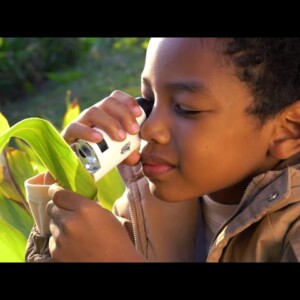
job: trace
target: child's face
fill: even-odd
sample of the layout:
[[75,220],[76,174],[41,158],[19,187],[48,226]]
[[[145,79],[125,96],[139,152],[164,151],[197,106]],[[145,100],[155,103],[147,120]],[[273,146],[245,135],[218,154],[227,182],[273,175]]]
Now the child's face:
[[194,199],[204,194],[210,194],[217,201],[226,203],[234,203],[239,201],[250,178],[274,166],[276,162],[268,153],[268,149],[273,127],[272,121],[268,122],[261,128],[256,118],[247,114],[246,110],[253,101],[253,97],[246,84],[240,81],[234,74],[234,67],[221,61],[220,46],[218,39],[207,39],[203,40],[187,38],[172,38],[170,39],[152,39],[149,44],[145,65],[142,76],[142,96],[147,99],[153,99],[155,103],[152,113],[143,125],[141,133],[144,139],[148,142],[142,153],[143,170],[151,183],[154,195],[163,200],[173,202]]

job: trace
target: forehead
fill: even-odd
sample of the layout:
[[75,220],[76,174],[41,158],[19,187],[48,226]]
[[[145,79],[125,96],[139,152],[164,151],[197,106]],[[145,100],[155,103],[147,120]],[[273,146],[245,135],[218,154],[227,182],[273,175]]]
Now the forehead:
[[203,39],[195,38],[167,38],[165,39],[152,39],[149,44],[145,66],[142,75],[142,88],[144,93],[151,91],[156,95],[162,95],[166,92],[182,91],[184,89],[173,89],[169,87],[188,87],[199,86],[203,88],[197,90],[205,91],[205,96],[210,95],[210,98],[206,97],[207,101],[218,103],[218,107],[242,105],[246,107],[252,104],[254,100],[252,92],[247,83],[240,80],[236,75],[235,65],[226,59],[225,51],[226,41],[220,41],[216,38],[207,38]]
[[188,55],[194,54],[192,57],[202,56],[209,53],[220,54],[222,44],[220,42],[217,38],[152,38],[150,41],[148,46],[146,60],[150,61],[154,59],[157,60],[168,62],[169,58],[174,56],[179,57],[181,56],[186,59]]
[[221,61],[223,45],[217,38],[155,38],[151,39],[147,50],[145,66],[142,76],[158,80],[160,81],[167,78],[172,79],[178,79],[183,76],[187,77],[197,77],[205,75],[207,78],[220,73]]
[[151,38],[149,42],[148,49],[149,50],[150,49],[154,50],[160,48],[160,50],[167,49],[168,49],[169,52],[172,48],[186,48],[198,46],[205,47],[211,47],[215,46],[218,42],[219,38]]

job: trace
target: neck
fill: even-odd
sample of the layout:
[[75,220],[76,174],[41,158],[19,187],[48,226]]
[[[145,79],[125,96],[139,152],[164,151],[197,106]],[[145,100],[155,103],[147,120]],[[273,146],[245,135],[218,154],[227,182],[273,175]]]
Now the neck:
[[235,185],[229,187],[210,194],[209,195],[214,201],[223,204],[238,204],[241,200],[244,194],[246,189],[253,178],[258,175],[264,173],[269,170],[273,170],[283,165],[283,163],[287,164],[287,161],[280,161],[270,156],[269,156],[268,160],[265,162],[264,166],[263,166],[249,177]]
[[251,181],[251,179],[246,179],[246,180],[228,188],[209,194],[209,197],[216,202],[223,204],[238,204],[241,200],[247,187]]

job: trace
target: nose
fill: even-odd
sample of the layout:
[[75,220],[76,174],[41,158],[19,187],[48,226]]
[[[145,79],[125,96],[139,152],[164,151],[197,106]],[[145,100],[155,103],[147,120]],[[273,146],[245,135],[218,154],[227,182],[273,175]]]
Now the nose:
[[150,114],[146,120],[144,122],[141,128],[141,133],[140,131],[141,136],[145,141],[149,142],[153,142],[161,144],[165,144],[169,143],[170,139],[170,131],[169,126],[170,122],[168,120],[169,117],[165,109],[158,106],[154,106]]

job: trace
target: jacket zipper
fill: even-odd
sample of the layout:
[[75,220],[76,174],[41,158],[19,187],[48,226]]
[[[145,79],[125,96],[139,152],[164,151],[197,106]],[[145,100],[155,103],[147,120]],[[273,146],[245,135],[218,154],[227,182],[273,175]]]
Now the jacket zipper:
[[254,183],[255,182],[251,181],[246,188],[244,192],[240,202],[237,208],[236,209],[228,219],[220,226],[211,242],[210,243],[208,253],[209,253],[217,237],[223,229],[237,214],[244,205],[246,201],[247,197],[246,199],[248,193],[250,189],[250,187],[252,187]]
[[130,201],[129,202],[129,209],[131,221],[132,222],[133,234],[134,242],[136,249],[140,251],[141,247],[137,237],[137,224],[134,216],[136,214],[136,210],[134,215],[133,211],[134,209],[135,211],[134,204],[134,200]]

